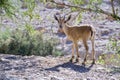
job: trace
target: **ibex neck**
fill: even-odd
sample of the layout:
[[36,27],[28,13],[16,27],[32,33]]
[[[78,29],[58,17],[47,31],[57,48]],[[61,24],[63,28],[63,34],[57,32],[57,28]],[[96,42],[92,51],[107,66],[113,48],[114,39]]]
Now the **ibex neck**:
[[63,28],[64,33],[67,35],[69,31],[70,25],[66,23]]

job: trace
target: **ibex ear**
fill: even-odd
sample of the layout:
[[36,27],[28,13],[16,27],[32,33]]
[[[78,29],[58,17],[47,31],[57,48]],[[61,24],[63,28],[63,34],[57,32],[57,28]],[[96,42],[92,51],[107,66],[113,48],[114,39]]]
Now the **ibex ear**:
[[55,20],[59,21],[58,20],[58,19],[56,15],[54,15]]
[[65,23],[69,21],[71,19],[71,15],[69,15],[67,19],[66,18]]

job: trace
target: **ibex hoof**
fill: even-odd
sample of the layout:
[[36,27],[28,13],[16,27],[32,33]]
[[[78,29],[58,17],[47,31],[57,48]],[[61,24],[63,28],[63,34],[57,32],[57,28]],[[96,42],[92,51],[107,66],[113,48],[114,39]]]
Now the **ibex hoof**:
[[95,64],[95,60],[94,58],[92,64]]
[[82,66],[85,66],[85,62],[84,63],[83,61]]
[[71,59],[68,61],[72,63],[73,61],[73,59]]
[[93,61],[92,64],[95,64],[95,61]]
[[80,61],[79,60],[77,57],[76,62],[76,63]]

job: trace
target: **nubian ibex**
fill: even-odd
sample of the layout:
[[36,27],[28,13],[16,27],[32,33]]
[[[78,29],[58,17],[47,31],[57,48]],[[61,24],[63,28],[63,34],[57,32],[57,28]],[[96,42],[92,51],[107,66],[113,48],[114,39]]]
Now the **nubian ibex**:
[[74,50],[76,49],[77,54],[76,61],[77,63],[79,60],[80,54],[78,52],[78,41],[81,41],[79,40],[83,41],[84,46],[86,50],[86,52],[83,63],[81,64],[85,65],[86,59],[88,54],[88,50],[89,48],[87,42],[89,40],[91,40],[92,46],[92,57],[93,61],[92,64],[95,64],[95,50],[94,48],[95,44],[94,43],[95,39],[94,41],[95,37],[95,31],[94,27],[90,25],[72,26],[68,24],[68,22],[71,18],[71,15],[69,15],[66,19],[65,16],[61,16],[60,14],[55,14],[54,17],[56,21],[57,19],[59,26],[59,28],[63,29],[64,32],[68,39],[72,41],[73,42],[72,49],[72,56],[70,60],[70,62],[73,62],[74,56]]

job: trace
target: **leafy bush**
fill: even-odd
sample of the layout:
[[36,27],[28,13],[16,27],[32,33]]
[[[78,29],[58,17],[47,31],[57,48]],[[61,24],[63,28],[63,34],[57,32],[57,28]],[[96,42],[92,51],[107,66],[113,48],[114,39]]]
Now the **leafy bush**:
[[[11,29],[7,29],[4,31],[0,31],[0,53],[14,54],[19,55],[39,55],[44,56],[49,55],[53,55],[55,54],[56,56],[56,50],[53,43],[52,44],[51,40],[44,40],[41,33],[32,29],[29,25],[29,28],[27,24],[27,28],[24,30],[18,29],[11,31],[9,30]],[[59,54],[57,54],[58,55],[60,55],[60,51]],[[58,50],[57,52],[58,53]]]
[[120,40],[118,40],[114,38],[112,39],[111,39],[107,45],[108,51],[113,51],[115,53],[119,53],[120,55]]
[[17,13],[20,8],[21,6],[21,1],[19,0],[0,0],[0,16],[2,13],[2,15],[6,14],[10,17],[11,17],[16,14],[15,13],[16,11]]
[[[0,53],[14,54],[25,55],[40,55],[44,56],[49,55],[61,55],[60,51],[56,50],[55,46],[56,42],[51,40],[47,40],[43,38],[43,35],[39,32],[34,30],[32,24],[33,21],[32,20],[40,19],[39,10],[38,13],[35,11],[35,9],[37,5],[37,1],[33,0],[0,0],[0,12],[1,22],[3,17],[6,17],[7,14],[11,19],[12,17],[12,21],[15,22],[16,27],[20,29],[12,30],[11,29],[7,29],[5,28],[9,26],[7,26],[1,23],[0,27],[6,26],[3,28],[5,29],[4,32],[1,27],[0,29]],[[20,10],[24,8],[27,8],[23,10]],[[46,2],[45,0],[43,1]],[[43,0],[39,0],[41,1]],[[20,28],[22,28],[21,30]],[[3,16],[4,15],[6,16]]]
[[110,40],[108,44],[107,45],[107,53],[109,51],[115,54],[110,54],[112,53],[108,54],[104,54],[100,55],[97,62],[101,64],[105,64],[112,65],[120,66],[119,62],[120,64],[120,41],[116,35],[113,36],[115,37],[110,38]]

